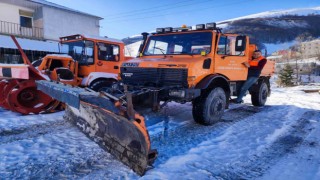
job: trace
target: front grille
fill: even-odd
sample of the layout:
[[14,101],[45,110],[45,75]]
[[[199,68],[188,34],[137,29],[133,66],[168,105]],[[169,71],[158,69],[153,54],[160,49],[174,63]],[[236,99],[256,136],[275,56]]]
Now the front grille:
[[125,67],[121,67],[121,75],[122,81],[126,84],[130,85],[149,86],[156,87],[171,86],[188,87],[187,77],[188,75],[188,70],[186,69],[182,69],[160,68],[145,68]]

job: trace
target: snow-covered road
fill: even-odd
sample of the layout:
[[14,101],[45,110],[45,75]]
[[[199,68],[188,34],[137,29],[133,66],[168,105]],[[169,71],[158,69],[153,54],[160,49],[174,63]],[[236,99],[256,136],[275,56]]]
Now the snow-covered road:
[[193,121],[191,113],[191,104],[180,105],[172,102],[158,114],[151,113],[145,114],[147,118],[147,125],[151,136],[152,146],[158,150],[159,156],[154,165],[143,177],[137,176],[134,172],[105,152],[76,128],[63,119],[63,112],[44,115],[33,115],[23,116],[0,109],[0,177],[4,179],[56,179],[60,178],[77,179],[203,179],[320,179],[320,95],[316,93],[305,93],[300,89],[309,88],[319,88],[319,86],[307,87],[300,86],[289,88],[273,88],[273,92],[265,107],[254,107],[250,105],[250,97],[246,96],[244,105],[231,105],[230,109],[226,111],[221,122],[211,126],[198,125]]

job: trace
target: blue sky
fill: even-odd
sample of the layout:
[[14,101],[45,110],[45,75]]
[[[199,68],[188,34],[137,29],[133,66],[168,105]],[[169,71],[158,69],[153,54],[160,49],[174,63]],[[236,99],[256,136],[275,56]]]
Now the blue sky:
[[100,35],[121,39],[130,36],[154,30],[158,27],[178,27],[183,24],[192,25],[203,23],[220,21],[265,11],[298,8],[303,8],[320,6],[320,0],[219,0],[160,0],[162,1],[156,0],[46,0],[48,1],[98,16],[99,16],[105,19],[100,22],[101,27],[100,31]]

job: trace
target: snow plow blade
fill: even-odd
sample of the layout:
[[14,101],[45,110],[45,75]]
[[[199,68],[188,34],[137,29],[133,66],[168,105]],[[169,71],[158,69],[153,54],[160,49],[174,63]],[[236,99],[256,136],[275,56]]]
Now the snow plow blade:
[[132,169],[139,175],[144,175],[147,167],[151,165],[156,158],[157,154],[156,150],[151,150],[150,145],[150,138],[147,130],[145,126],[144,117],[133,111],[130,101],[130,94],[127,98],[126,106],[122,105],[120,100],[110,98],[104,94],[85,90],[81,88],[68,86],[60,83],[45,81],[36,81],[38,89],[60,101],[66,103],[65,119],[69,120],[91,139],[95,141],[99,146],[106,150]]

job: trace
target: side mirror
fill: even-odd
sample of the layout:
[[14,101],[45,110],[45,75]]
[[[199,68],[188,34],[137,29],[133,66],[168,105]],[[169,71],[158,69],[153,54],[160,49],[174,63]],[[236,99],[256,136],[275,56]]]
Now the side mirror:
[[245,51],[246,47],[246,36],[237,36],[236,38],[236,42],[235,51]]

